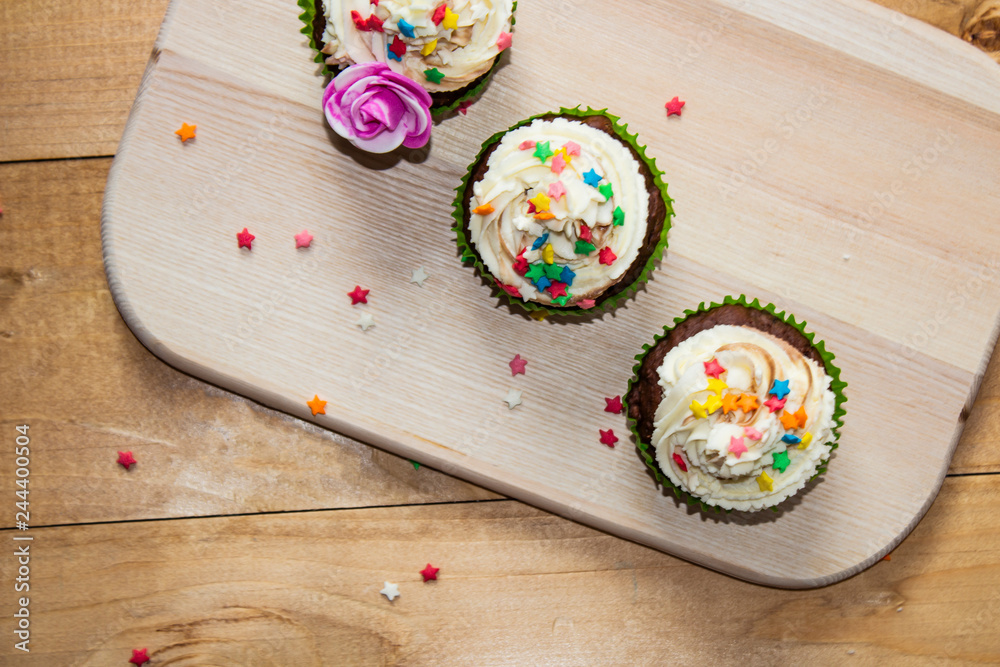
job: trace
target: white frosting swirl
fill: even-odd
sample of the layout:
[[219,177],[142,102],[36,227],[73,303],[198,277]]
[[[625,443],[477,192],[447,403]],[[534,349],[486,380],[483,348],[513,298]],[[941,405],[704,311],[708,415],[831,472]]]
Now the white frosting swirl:
[[[664,396],[656,411],[652,441],[659,466],[674,484],[709,504],[729,509],[752,511],[776,505],[802,488],[829,453],[836,399],[824,368],[781,339],[748,326],[718,325],[682,341],[665,356],[658,372]],[[773,411],[765,402],[778,397],[770,392],[775,380],[788,382],[784,406]],[[705,364],[714,360],[725,370],[712,388]],[[742,402],[744,408],[727,410],[720,406],[705,417],[695,414],[707,406],[706,413],[724,398],[729,409]]]
[[[603,292],[619,281],[640,254],[647,231],[649,202],[645,178],[628,145],[616,137],[572,118],[558,117],[551,120],[539,119],[505,134],[488,158],[486,175],[473,184],[469,227],[470,239],[490,274],[504,285],[515,288],[523,299],[548,304],[589,307]],[[539,265],[570,268],[572,281],[559,280],[558,269],[549,268],[548,281],[565,284],[569,299],[561,299],[561,289],[536,280]],[[531,266],[526,276],[523,272],[526,264]],[[559,161],[568,163],[560,170]],[[549,151],[538,149],[543,143]]]
[[[513,0],[411,0],[381,0],[375,4],[368,0],[324,0],[323,7],[327,22],[323,38],[327,64],[333,66],[369,62],[383,62],[395,71],[421,84],[431,93],[456,90],[469,84],[487,72],[502,49],[501,35],[510,35],[513,12]],[[381,22],[380,29],[359,30],[352,16],[352,11],[365,20],[374,14]],[[389,48],[397,38],[405,45],[405,52],[396,59],[390,56]],[[447,5],[449,16],[446,20],[434,21],[435,9]],[[435,69],[444,77],[438,82],[426,76],[425,71]]]

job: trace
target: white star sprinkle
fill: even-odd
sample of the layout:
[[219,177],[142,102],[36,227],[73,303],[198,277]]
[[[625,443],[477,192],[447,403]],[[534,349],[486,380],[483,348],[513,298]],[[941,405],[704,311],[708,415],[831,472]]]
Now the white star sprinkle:
[[363,331],[367,331],[370,328],[376,326],[372,315],[366,312],[360,318],[355,324],[360,327]]
[[508,405],[510,410],[522,404],[521,397],[523,391],[510,388],[508,392],[507,396],[504,400]]
[[424,282],[430,277],[424,270],[422,266],[412,271],[412,275],[409,283],[415,283],[422,287],[424,286]]
[[398,584],[387,582],[384,582],[384,588],[379,592],[385,596],[392,602],[396,597],[401,596],[398,588]]

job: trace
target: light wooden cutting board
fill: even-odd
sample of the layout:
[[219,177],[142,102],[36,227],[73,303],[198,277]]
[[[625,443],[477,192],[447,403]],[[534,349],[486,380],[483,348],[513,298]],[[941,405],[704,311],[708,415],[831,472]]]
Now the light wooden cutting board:
[[[514,47],[482,99],[467,112],[437,124],[430,149],[390,158],[359,155],[326,130],[319,104],[323,86],[290,0],[173,0],[109,178],[103,218],[104,254],[112,292],[125,320],[148,349],[180,369],[266,404],[565,516],[745,579],[781,587],[813,587],[840,580],[877,561],[908,533],[934,500],[996,337],[1000,300],[1000,69],[983,54],[947,35],[868,3],[798,0],[629,2],[520,0]],[[804,317],[835,354],[848,384],[847,422],[828,474],[777,513],[705,515],[655,488],[628,437],[624,417],[603,412],[604,398],[623,394],[640,347],[685,308],[742,292]],[[458,257],[450,228],[452,191],[483,139],[529,115],[581,103],[622,115],[665,171],[677,213],[667,256],[644,291],[617,312],[592,319],[535,321],[505,307]],[[662,105],[676,94],[688,102],[682,117],[667,117]],[[346,294],[357,284],[371,290],[368,306],[352,306]],[[173,133],[184,122],[198,125],[198,138],[183,145]],[[305,402],[315,394],[328,401],[326,416],[312,417]],[[237,248],[235,234],[246,226],[256,237],[252,252]],[[316,237],[311,249],[296,250],[293,235],[307,227]],[[622,438],[614,450],[600,444],[597,430],[611,428]],[[528,360],[527,374],[512,377],[507,363],[516,353]],[[523,404],[511,411],[503,400],[511,387],[523,390]],[[423,288],[408,281],[418,266],[431,275]],[[366,311],[377,325],[365,333],[353,323]]]

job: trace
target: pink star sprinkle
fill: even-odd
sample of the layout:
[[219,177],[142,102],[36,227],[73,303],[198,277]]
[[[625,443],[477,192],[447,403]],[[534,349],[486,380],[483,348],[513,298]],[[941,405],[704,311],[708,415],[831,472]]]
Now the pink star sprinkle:
[[467,115],[467,109],[473,104],[472,100],[468,100],[463,102],[458,105],[457,110],[463,115]]
[[501,32],[501,33],[497,40],[496,45],[499,51],[501,52],[510,47],[512,42],[512,33],[506,32]]
[[784,408],[785,403],[787,399],[778,399],[773,396],[763,403],[769,408],[771,413],[773,413]]
[[561,153],[556,153],[553,157],[551,161],[551,171],[558,175],[564,170],[567,165],[565,159]]
[[306,230],[304,230],[298,234],[294,236],[296,243],[296,249],[301,248],[306,248],[310,247],[311,242],[314,237]]
[[592,308],[596,305],[596,301],[592,299],[584,299],[579,301],[576,305],[577,305],[581,308],[586,310]]
[[751,427],[744,427],[744,436],[753,440],[761,440],[762,436],[762,433],[756,429]]
[[362,289],[360,286],[356,286],[355,289],[347,294],[352,300],[352,305],[356,305],[359,303],[367,304],[367,296],[371,290]]
[[526,374],[525,368],[527,363],[527,361],[521,358],[518,353],[509,363],[512,376],[516,376],[518,374]]
[[513,297],[519,298],[523,298],[516,286],[503,284],[499,280],[495,280],[496,285],[509,295]]
[[148,648],[144,648],[140,649],[132,649],[132,656],[128,662],[137,666],[140,666],[150,661],[150,659],[147,654]]
[[704,362],[705,374],[710,377],[718,379],[725,370],[714,358],[708,362]]
[[252,251],[252,242],[256,237],[250,233],[246,227],[242,232],[237,233],[238,245],[239,249],[240,248],[246,247],[247,249]]
[[123,451],[118,451],[118,455],[117,463],[129,470],[130,466],[137,463],[133,456],[132,451],[121,452]]
[[621,396],[616,396],[613,398],[605,398],[606,403],[605,412],[616,414],[620,414],[623,410],[623,406]]
[[735,437],[731,437],[731,442],[727,452],[734,455],[738,460],[742,454],[747,452],[748,450],[745,445],[743,436],[739,438]]
[[576,142],[570,141],[563,145],[563,147],[566,151],[566,154],[572,156],[579,156],[581,153],[581,148]]
[[548,187],[548,195],[552,200],[557,200],[564,196],[566,193],[565,185],[560,181],[555,181]]
[[666,103],[665,107],[667,111],[667,117],[674,115],[681,116],[681,112],[686,103],[675,96],[674,98]]
[[536,142],[532,140],[524,140],[519,146],[519,150],[523,151],[526,150],[533,150],[536,146]]
[[607,431],[599,429],[601,443],[613,448],[619,439],[615,435],[612,429],[608,429]]

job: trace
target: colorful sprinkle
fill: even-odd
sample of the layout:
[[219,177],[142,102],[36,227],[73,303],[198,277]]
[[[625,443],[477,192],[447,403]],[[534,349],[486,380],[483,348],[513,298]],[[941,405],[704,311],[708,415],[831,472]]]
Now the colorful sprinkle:
[[554,298],[562,297],[567,295],[566,290],[567,284],[557,281],[553,281],[549,287],[549,292],[551,297]]
[[359,286],[356,286],[355,289],[347,294],[352,299],[352,305],[356,305],[359,303],[367,304],[367,296],[371,291],[363,289]]
[[507,396],[504,400],[508,405],[508,409],[512,410],[516,407],[522,404],[522,391],[513,388],[509,388]]
[[515,272],[522,276],[526,275],[530,267],[527,261],[523,256],[526,249],[522,249],[521,253],[516,258],[512,266]]
[[759,408],[758,396],[751,394],[741,393],[740,397],[737,403],[741,409],[746,413]]
[[369,31],[380,32],[384,32],[383,25],[383,20],[373,13],[369,17],[367,21],[367,26]]
[[494,212],[494,208],[491,203],[487,203],[479,206],[473,209],[473,213],[479,215],[487,215]]
[[360,13],[356,10],[352,10],[350,13],[351,18],[356,27],[357,30],[362,31],[369,31],[368,23],[367,19],[363,18]]
[[414,30],[414,26],[404,19],[399,19],[397,22],[397,26],[402,34],[406,37],[412,39],[415,37]]
[[427,43],[422,47],[420,52],[422,56],[426,57],[432,54],[435,50],[439,41],[435,37],[435,39]]
[[423,578],[423,581],[426,582],[432,580],[437,580],[437,574],[441,568],[435,568],[429,562],[424,569],[420,573]]
[[712,414],[722,407],[722,403],[720,398],[717,394],[712,394],[705,400],[704,405],[705,408],[709,414]]
[[189,125],[186,123],[182,123],[182,127],[174,132],[181,139],[182,143],[186,143],[187,141],[196,137],[196,133],[197,125]]
[[572,141],[570,141],[563,145],[563,150],[564,148],[566,154],[570,156],[579,156],[581,153],[581,149],[580,145]]
[[496,285],[510,296],[518,298],[523,298],[519,291],[518,287],[511,285],[506,285],[495,279]]
[[738,410],[737,401],[737,394],[730,393],[722,396],[722,406],[724,414],[728,414],[730,412],[734,412]]
[[623,226],[624,222],[624,211],[618,205],[613,212],[613,226]]
[[681,116],[681,111],[686,103],[675,96],[672,100],[668,101],[665,105],[668,117],[672,115]]
[[499,52],[503,51],[510,47],[512,43],[512,33],[503,31],[505,32],[501,32],[497,40],[496,45]]
[[445,17],[445,13],[447,8],[445,4],[443,3],[436,7],[432,15],[432,22],[436,25],[440,25]]
[[529,317],[530,317],[536,321],[544,321],[548,315],[547,311],[541,310],[534,310],[529,313]]
[[588,255],[596,249],[596,246],[592,243],[578,240],[575,245],[575,253],[578,254]]
[[554,154],[550,148],[550,142],[537,142],[533,155],[539,159],[543,163]]
[[446,6],[444,15],[441,24],[442,28],[446,30],[453,30],[457,28],[459,15]]
[[533,242],[531,249],[533,250],[537,250],[541,248],[547,241],[549,237],[549,233],[547,232]]
[[555,218],[555,215],[550,211],[543,211],[534,215],[534,218],[540,220],[550,220]]
[[604,196],[606,200],[610,200],[613,196],[613,186],[609,183],[605,183],[598,186],[598,190],[600,194]]
[[696,401],[692,401],[689,407],[692,412],[697,419],[702,419],[707,418],[708,414],[704,405],[701,404]]
[[755,428],[751,427],[744,427],[744,436],[753,440],[761,440],[763,434]]
[[398,584],[392,583],[385,581],[384,586],[380,593],[385,596],[391,601],[400,596],[400,593],[398,588]]
[[613,448],[619,439],[615,435],[612,429],[604,430],[599,430],[601,443]]
[[544,291],[550,286],[552,281],[546,276],[543,276],[534,283],[539,291]]
[[623,406],[620,394],[612,398],[605,398],[606,403],[605,412],[609,412],[615,414],[620,414],[623,410]]
[[519,354],[516,354],[515,356],[508,364],[511,370],[512,377],[518,374],[526,374],[526,367],[527,361],[521,358]]
[[733,435],[727,452],[734,455],[738,460],[742,454],[747,452],[748,450],[744,442],[743,436],[738,438]]
[[418,267],[417,269],[413,269],[411,273],[410,283],[415,283],[419,285],[417,286],[423,287],[425,281],[429,278],[429,274],[427,274],[423,267]]
[[707,382],[707,386],[708,390],[716,394],[721,396],[722,392],[729,387],[728,386],[727,383],[717,378],[710,378]]
[[473,100],[467,100],[460,103],[457,108],[457,111],[463,115],[467,115],[467,110],[473,105]]
[[309,248],[314,237],[306,230],[304,230],[298,234],[294,236],[296,243],[296,249],[303,248]]
[[536,263],[530,265],[526,273],[526,277],[533,282],[536,282],[546,276],[545,269],[546,265],[542,263]]
[[789,444],[798,444],[801,442],[801,438],[793,434],[787,433],[781,437],[782,442]]
[[778,399],[773,396],[766,401],[765,401],[764,405],[767,406],[771,413],[777,412],[779,410],[783,409],[786,399]]
[[599,257],[599,263],[604,264],[609,266],[613,264],[617,257],[610,247],[605,247],[600,250]]
[[253,234],[249,233],[248,229],[245,227],[241,232],[237,233],[238,245],[239,248],[246,248],[252,251],[252,241],[256,238]]
[[551,171],[557,175],[561,174],[566,167],[567,163],[562,153],[556,152],[553,157],[551,164]]
[[535,206],[536,211],[541,212],[549,210],[551,199],[543,192],[538,192],[534,197],[528,200],[530,202]]
[[717,379],[727,370],[719,364],[715,358],[714,358],[707,362],[703,362],[705,370],[705,374],[710,377]]
[[589,226],[584,223],[581,223],[580,231],[578,237],[582,240],[588,242],[592,242],[592,231]]
[[553,281],[561,281],[563,265],[554,264],[546,264],[544,267],[546,277]]
[[127,470],[129,470],[131,465],[136,464],[136,460],[135,460],[131,451],[118,451],[118,457],[116,462],[121,465]]
[[780,452],[776,452],[773,456],[772,468],[779,472],[784,473],[790,463],[790,460],[786,450]]
[[766,471],[762,471],[760,475],[757,478],[758,485],[761,492],[773,492],[773,479],[768,475],[767,475]]
[[406,51],[406,44],[396,35],[391,43],[387,45],[387,56],[392,59],[401,62],[402,58]]
[[581,308],[587,310],[593,308],[596,304],[596,300],[592,299],[582,299],[576,304]]
[[551,243],[547,243],[544,247],[542,251],[542,258],[544,263],[550,265],[554,263],[554,249]]
[[147,654],[148,648],[143,648],[141,649],[132,649],[132,656],[128,662],[137,666],[138,667],[150,661],[150,659]]
[[572,296],[568,291],[565,295],[553,299],[553,302],[560,306],[564,306],[568,303]]
[[374,317],[370,313],[366,312],[361,315],[358,321],[355,322],[355,325],[361,328],[365,333],[369,329],[375,326]]
[[571,286],[576,275],[574,271],[572,271],[568,265],[564,265],[561,270],[559,280]]
[[604,177],[600,176],[593,168],[583,174],[583,178],[586,184],[590,185],[594,187],[598,187],[599,183]]
[[425,78],[430,81],[436,84],[440,84],[444,77],[444,73],[440,72],[437,68],[432,68],[424,71]]
[[548,192],[549,197],[554,200],[557,200],[565,196],[566,192],[565,186],[562,181],[556,181],[549,185]]
[[802,436],[801,441],[798,445],[798,449],[802,450],[808,448],[811,443],[813,439],[812,433],[807,433]]
[[675,452],[672,457],[676,465],[680,468],[682,472],[687,472],[687,466],[680,454]]
[[784,399],[790,393],[788,380],[782,380],[774,379],[772,386],[768,393],[779,399]]
[[318,414],[325,414],[325,408],[327,401],[319,399],[318,395],[314,395],[313,399],[307,402],[307,403],[314,417]]
[[536,147],[536,142],[532,140],[524,140],[519,146],[519,150],[523,151],[532,149]]

